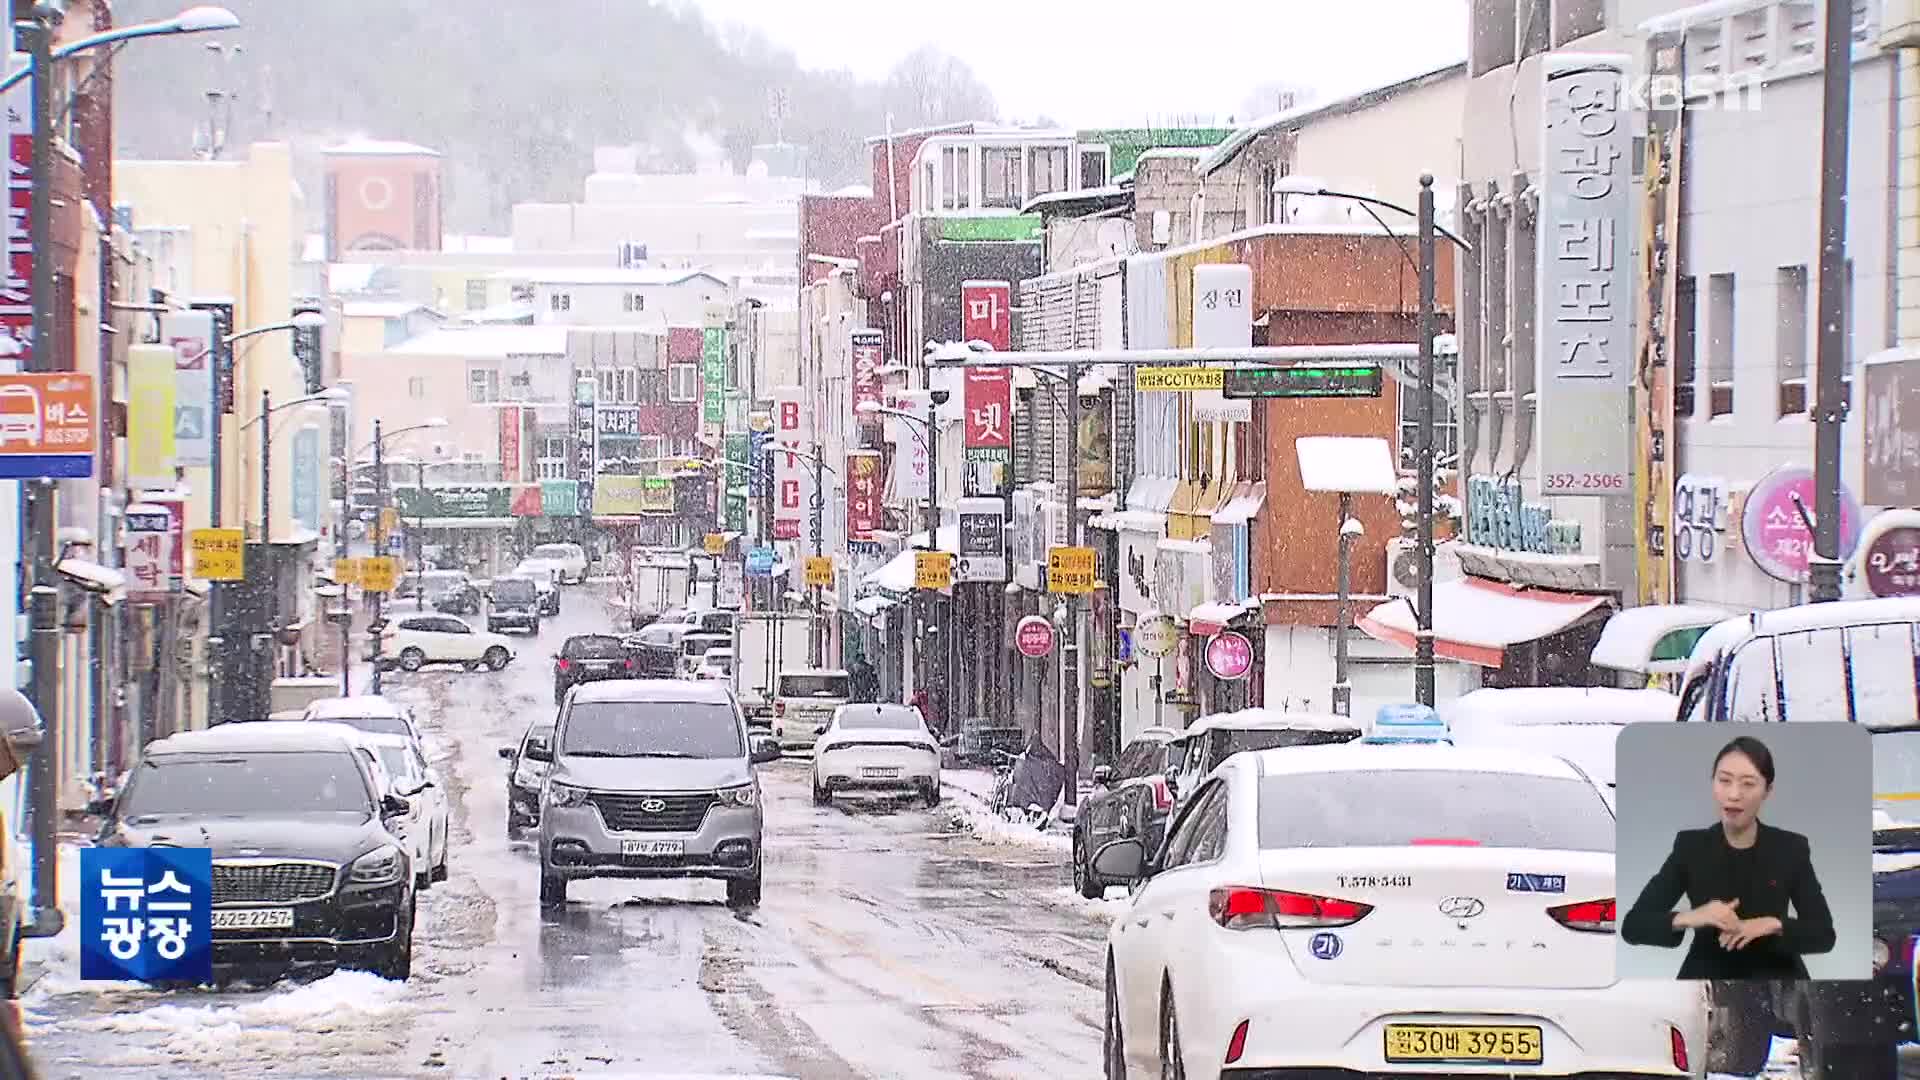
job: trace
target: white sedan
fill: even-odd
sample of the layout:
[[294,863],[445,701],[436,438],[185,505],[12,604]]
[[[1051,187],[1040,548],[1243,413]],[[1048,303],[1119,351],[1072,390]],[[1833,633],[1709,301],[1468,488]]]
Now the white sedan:
[[408,801],[410,808],[398,824],[398,832],[409,845],[416,876],[416,887],[423,889],[447,878],[449,857],[449,807],[445,789],[421,755],[417,745],[406,736],[363,733],[359,739],[374,752],[392,784],[392,792]]
[[813,769],[813,797],[816,804],[827,804],[835,794],[850,792],[884,793],[917,792],[929,807],[940,802],[940,747],[917,708],[898,704],[848,704],[837,707],[830,722],[815,729]]
[[1112,880],[1144,880],[1108,932],[1104,1074],[1111,1080],[1151,1076],[1202,1079],[1296,1070],[1359,1075],[1432,1074],[1436,1071],[1702,1077],[1708,1009],[1701,983],[1619,982],[1615,976],[1614,818],[1598,788],[1579,769],[1546,754],[1449,746],[1355,743],[1236,754],[1203,780],[1174,820],[1161,850],[1149,864],[1138,839],[1115,840],[1095,855],[1095,867]]

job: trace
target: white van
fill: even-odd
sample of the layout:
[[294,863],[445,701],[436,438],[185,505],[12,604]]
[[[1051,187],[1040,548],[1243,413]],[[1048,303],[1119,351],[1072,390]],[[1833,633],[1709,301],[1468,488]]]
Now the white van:
[[1478,745],[1549,753],[1568,759],[1601,785],[1611,804],[1615,788],[1615,742],[1624,725],[1642,722],[1676,722],[1679,697],[1661,690],[1588,687],[1481,688],[1441,705],[1439,711],[1448,726],[1456,745]]

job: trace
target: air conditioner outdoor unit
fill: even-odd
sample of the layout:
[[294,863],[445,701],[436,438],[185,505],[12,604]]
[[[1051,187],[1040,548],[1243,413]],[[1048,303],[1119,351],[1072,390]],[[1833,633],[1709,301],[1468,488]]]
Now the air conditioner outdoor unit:
[[[1416,541],[1405,538],[1389,539],[1386,549],[1386,595],[1414,597],[1418,591],[1419,575],[1419,558]],[[1445,544],[1437,544],[1435,549],[1434,578],[1436,584],[1457,580],[1465,575],[1457,555]]]

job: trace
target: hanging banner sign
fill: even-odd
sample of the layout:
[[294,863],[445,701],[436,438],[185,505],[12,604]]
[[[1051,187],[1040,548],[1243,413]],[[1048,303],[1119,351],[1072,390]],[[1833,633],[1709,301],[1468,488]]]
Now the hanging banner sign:
[[702,343],[703,415],[705,423],[722,424],[725,418],[724,399],[726,375],[726,341],[724,327],[710,326],[704,329]]
[[1237,632],[1228,631],[1212,636],[1205,647],[1205,663],[1210,673],[1217,679],[1225,681],[1236,681],[1247,677],[1252,668],[1253,650],[1250,640]]
[[789,385],[773,387],[773,451],[772,456],[774,495],[772,539],[789,540],[800,538],[803,520],[808,516],[808,498],[811,488],[811,464],[797,455],[782,450],[802,450],[810,441],[811,431],[804,406],[804,388]]
[[502,466],[502,479],[510,484],[522,481],[522,410],[520,406],[507,406],[499,409],[498,447]]
[[874,531],[881,527],[882,457],[879,451],[859,450],[848,452],[846,460],[848,501],[847,512],[847,536],[850,541],[861,542],[872,541]]
[[202,310],[167,311],[160,316],[161,343],[172,349],[175,355],[174,439],[176,462],[184,466],[207,466],[211,464],[212,434],[215,383],[213,368],[213,318],[210,312]]
[[124,563],[129,585],[128,597],[135,601],[152,601],[165,598],[176,585],[173,569],[176,554],[174,548],[173,515],[166,506],[143,503],[126,507],[124,520],[126,541]]
[[1021,619],[1016,627],[1016,646],[1023,656],[1034,659],[1044,658],[1052,652],[1055,640],[1055,632],[1051,623],[1044,617],[1029,615]]
[[176,374],[173,350],[164,345],[129,345],[127,358],[128,388],[127,482],[131,487],[170,488],[176,484],[175,433]]
[[[1251,266],[1244,264],[1202,264],[1192,267],[1191,325],[1192,345],[1197,348],[1249,348],[1252,343],[1253,297],[1253,275]],[[1202,421],[1248,422],[1252,416],[1252,400],[1229,400],[1218,389],[1195,390],[1191,399],[1193,419]]]
[[966,367],[964,371],[965,455],[968,462],[1007,462],[1011,460],[1010,437],[1012,406],[1012,378],[1010,369]]
[[860,417],[860,405],[871,402],[877,405],[881,403],[881,378],[878,372],[883,362],[883,334],[880,330],[863,328],[851,332],[850,352],[852,367],[852,401],[856,418]]
[[966,497],[958,501],[958,558],[955,579],[962,582],[998,583],[1007,581],[1005,506],[1003,499],[986,497]]
[[982,341],[997,351],[1004,352],[1011,350],[1011,283],[1007,281],[968,280],[961,283],[961,295],[963,307],[962,324],[965,341]]
[[[893,448],[892,461],[891,493],[894,499],[901,501],[922,500],[929,497],[931,473],[925,424],[890,415],[885,418],[884,437]],[[926,390],[898,391],[885,402],[887,407],[921,417],[928,415],[929,397]]]

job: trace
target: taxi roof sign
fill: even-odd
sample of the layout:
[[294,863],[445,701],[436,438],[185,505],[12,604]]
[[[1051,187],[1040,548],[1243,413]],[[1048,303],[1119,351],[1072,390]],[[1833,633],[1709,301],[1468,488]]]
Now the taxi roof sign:
[[1450,730],[1446,722],[1433,708],[1419,704],[1403,703],[1382,706],[1377,712],[1371,731],[1361,741],[1374,744],[1399,743],[1451,743]]

